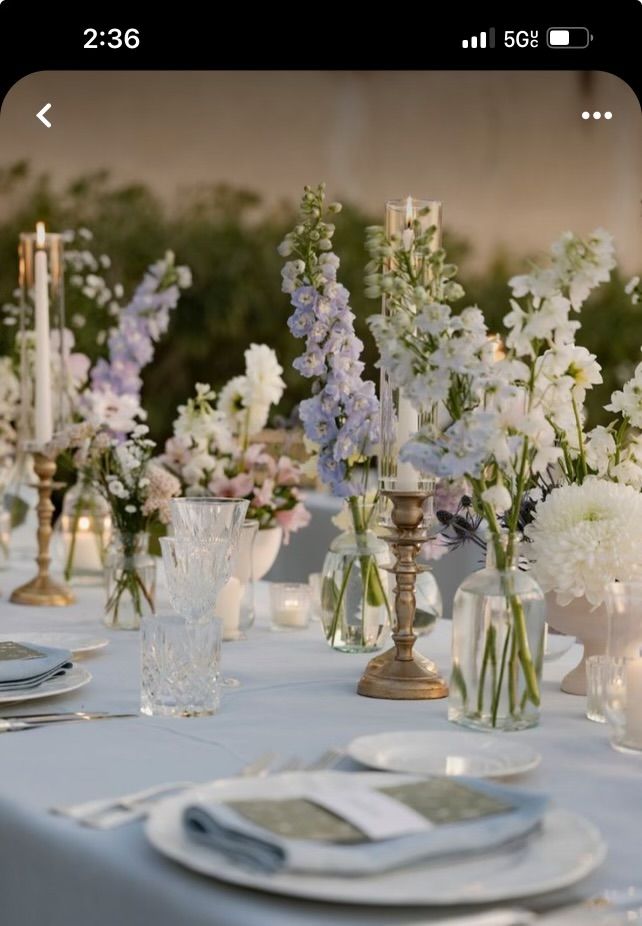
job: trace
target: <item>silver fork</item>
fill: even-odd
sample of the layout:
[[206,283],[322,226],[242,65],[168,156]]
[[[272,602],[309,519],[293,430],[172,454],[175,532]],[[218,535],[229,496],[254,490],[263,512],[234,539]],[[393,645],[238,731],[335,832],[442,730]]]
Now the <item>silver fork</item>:
[[[84,825],[96,828],[111,828],[145,815],[147,811],[156,801],[171,794],[197,785],[189,780],[156,785],[118,798],[97,799],[74,805],[62,806],[51,808],[52,813],[67,816]],[[278,757],[278,753],[266,752],[240,770],[239,777],[251,777],[261,775],[271,767]]]
[[327,770],[333,768],[336,763],[345,756],[345,750],[340,747],[330,747],[315,760],[305,765],[305,770],[310,771]]
[[[178,783],[178,787],[166,788],[144,796],[120,800],[113,810],[106,811],[88,819],[81,820],[82,824],[102,829],[110,829],[131,821],[145,818],[150,810],[158,801],[174,792],[184,791],[189,787],[194,787],[195,783]],[[276,768],[273,767],[278,754],[267,752],[264,756],[246,766],[238,773],[238,777],[262,777],[275,773],[298,770],[303,767],[302,761],[294,757],[286,760]]]
[[[114,799],[99,799],[76,805],[52,808],[52,812],[70,817],[82,825],[100,829],[110,829],[146,817],[151,807],[161,799],[195,786],[200,783],[182,781],[156,785],[140,791]],[[246,765],[237,773],[239,777],[263,777],[269,774],[300,770],[318,770],[330,767],[340,753],[336,750],[328,750],[317,759],[307,765],[298,757],[291,757],[276,765],[279,754],[270,750]]]

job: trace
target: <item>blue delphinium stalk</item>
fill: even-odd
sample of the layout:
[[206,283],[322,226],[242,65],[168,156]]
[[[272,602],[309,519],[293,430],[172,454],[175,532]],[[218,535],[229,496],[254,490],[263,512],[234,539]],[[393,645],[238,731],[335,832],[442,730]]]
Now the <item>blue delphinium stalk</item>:
[[167,330],[170,319],[170,313],[178,304],[181,289],[191,286],[191,273],[188,267],[175,266],[173,252],[167,252],[166,256],[149,267],[129,304],[122,310],[116,327],[112,331],[108,339],[109,359],[99,359],[91,373],[92,389],[108,388],[118,395],[132,395],[138,398],[142,387],[141,371],[153,358],[156,343]]
[[[379,406],[373,382],[362,379],[364,365],[360,358],[364,346],[354,331],[354,315],[349,306],[350,293],[336,278],[340,259],[331,251],[334,226],[325,220],[325,189],[321,184],[316,190],[306,186],[301,205],[300,223],[286,237],[279,249],[282,256],[293,256],[282,269],[283,291],[289,294],[294,311],[288,322],[291,331],[297,338],[305,338],[305,352],[292,364],[304,377],[313,379],[313,396],[300,404],[300,415],[307,438],[318,446],[318,471],[320,479],[339,497],[361,496],[366,488],[360,484],[363,466],[373,454],[378,439],[379,421]],[[334,202],[326,208],[329,213],[338,213],[342,206]]]
[[[305,339],[305,350],[292,365],[303,376],[312,380],[312,397],[301,402],[299,412],[306,436],[318,449],[317,469],[319,477],[334,495],[347,499],[358,542],[368,528],[369,516],[365,502],[368,465],[379,439],[379,405],[373,381],[363,380],[364,363],[360,360],[364,343],[356,336],[349,292],[337,279],[340,258],[332,251],[333,224],[326,219],[326,213],[337,214],[342,210],[339,203],[325,204],[325,184],[315,188],[305,187],[300,206],[299,222],[279,246],[280,256],[292,258],[282,268],[282,291],[289,294],[294,310],[287,323],[294,337]],[[364,555],[361,564],[364,598],[369,604],[380,605],[387,602],[378,568]],[[348,570],[336,600],[335,615],[328,637],[333,643],[349,574]]]

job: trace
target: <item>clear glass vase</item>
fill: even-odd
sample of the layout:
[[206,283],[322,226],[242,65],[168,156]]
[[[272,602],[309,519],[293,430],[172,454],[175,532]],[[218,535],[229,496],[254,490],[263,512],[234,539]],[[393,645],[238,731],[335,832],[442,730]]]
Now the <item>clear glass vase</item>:
[[363,506],[358,499],[350,502],[353,529],[345,531],[333,540],[325,559],[321,579],[321,618],[327,642],[336,650],[349,653],[374,652],[383,647],[391,622],[391,611],[388,572],[383,568],[390,560],[387,544],[366,527],[373,512],[373,506]]
[[489,540],[486,567],[468,576],[458,589],[453,602],[453,665],[450,683],[449,720],[471,728],[510,731],[524,729],[538,724],[540,711],[540,685],[544,651],[545,596],[532,575],[517,568],[518,540],[513,534]]
[[106,601],[104,621],[107,626],[117,629],[134,630],[139,629],[142,617],[154,614],[155,583],[156,579],[156,561],[148,552],[148,537],[146,533],[138,534],[115,534],[107,553],[105,567]]
[[112,523],[109,506],[103,497],[94,489],[85,482],[81,480],[66,492],[59,521],[64,561],[64,572],[65,580],[77,584],[98,584],[102,579],[104,571],[106,555],[110,540]]

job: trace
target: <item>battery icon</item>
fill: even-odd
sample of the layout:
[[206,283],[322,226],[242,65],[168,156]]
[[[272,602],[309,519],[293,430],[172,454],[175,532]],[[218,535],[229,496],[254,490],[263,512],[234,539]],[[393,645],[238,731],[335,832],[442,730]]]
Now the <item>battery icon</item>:
[[588,47],[593,37],[587,27],[550,27],[547,31],[547,43],[549,47],[554,48],[581,49]]

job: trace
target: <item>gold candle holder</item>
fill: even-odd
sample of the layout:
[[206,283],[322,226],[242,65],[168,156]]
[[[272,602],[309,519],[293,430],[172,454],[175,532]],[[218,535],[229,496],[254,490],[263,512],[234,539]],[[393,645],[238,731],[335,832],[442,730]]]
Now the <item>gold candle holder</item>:
[[36,451],[34,455],[34,467],[38,480],[39,501],[37,506],[38,520],[37,538],[38,542],[38,554],[36,558],[38,573],[32,580],[16,589],[10,597],[10,601],[17,604],[41,606],[64,606],[74,603],[75,599],[72,593],[66,586],[51,579],[49,572],[51,558],[49,550],[52,532],[52,517],[54,509],[51,499],[56,462],[43,454]]
[[413,651],[416,638],[413,629],[416,606],[415,588],[417,575],[428,568],[417,564],[417,556],[429,536],[424,527],[424,504],[430,496],[429,492],[388,490],[382,493],[392,502],[391,520],[394,526],[386,538],[396,562],[387,569],[396,577],[395,596],[395,628],[393,633],[394,647],[369,661],[357,689],[359,694],[367,697],[404,700],[445,698],[448,693],[448,688],[435,663]]

